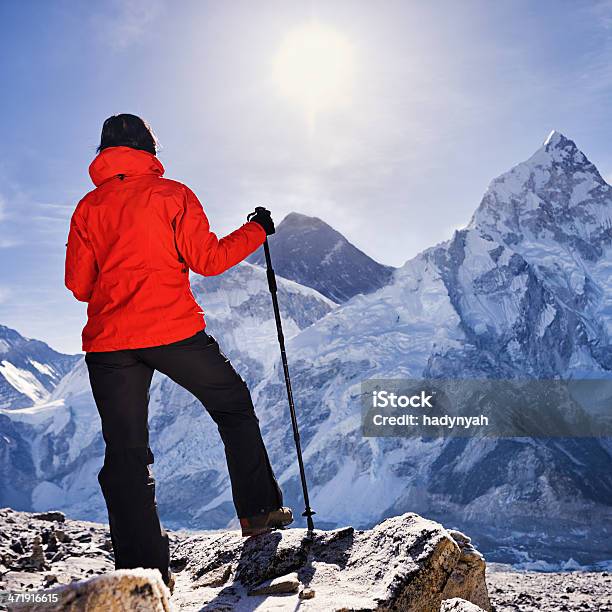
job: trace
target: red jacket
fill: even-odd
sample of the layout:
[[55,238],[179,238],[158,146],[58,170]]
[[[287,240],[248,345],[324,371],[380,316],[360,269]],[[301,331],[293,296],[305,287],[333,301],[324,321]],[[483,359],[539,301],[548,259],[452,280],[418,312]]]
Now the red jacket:
[[88,303],[88,321],[82,333],[83,351],[109,351],[162,345],[189,337],[205,327],[202,309],[195,300],[190,288],[188,269],[203,275],[220,274],[244,259],[265,241],[265,230],[258,224],[251,221],[220,240],[209,230],[209,222],[195,194],[182,183],[162,178],[164,166],[153,154],[127,147],[113,147],[104,150],[92,162],[89,171],[96,188],[79,202],[71,219],[65,266],[65,283],[77,299]]

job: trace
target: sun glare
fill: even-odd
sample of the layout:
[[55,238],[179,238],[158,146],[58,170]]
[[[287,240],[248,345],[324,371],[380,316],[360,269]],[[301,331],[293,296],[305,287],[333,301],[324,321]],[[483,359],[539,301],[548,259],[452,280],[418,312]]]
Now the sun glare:
[[274,62],[274,78],[281,92],[302,105],[312,115],[322,110],[338,106],[349,97],[353,66],[353,51],[348,41],[343,35],[332,28],[316,24],[310,24],[291,31],[287,34],[282,42]]

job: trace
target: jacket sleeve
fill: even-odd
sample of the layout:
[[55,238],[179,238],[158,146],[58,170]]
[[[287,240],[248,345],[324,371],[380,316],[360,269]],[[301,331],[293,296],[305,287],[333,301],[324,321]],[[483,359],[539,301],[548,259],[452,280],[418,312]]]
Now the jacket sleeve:
[[265,230],[258,224],[254,222],[248,222],[228,235],[220,239],[210,230],[209,223],[201,204],[193,192],[185,186],[185,197],[180,210],[174,220],[174,225],[176,244],[180,254],[189,268],[200,275],[209,276],[220,274],[240,262],[262,245],[266,237]]
[[89,302],[98,274],[98,268],[93,250],[88,240],[85,226],[79,212],[80,207],[78,205],[71,219],[66,253],[65,268],[65,285],[73,294],[78,301]]

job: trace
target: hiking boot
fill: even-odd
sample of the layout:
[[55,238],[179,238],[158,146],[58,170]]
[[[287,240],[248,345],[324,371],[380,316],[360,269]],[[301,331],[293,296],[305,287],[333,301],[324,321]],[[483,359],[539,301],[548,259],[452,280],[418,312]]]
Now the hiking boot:
[[273,511],[252,517],[240,519],[240,523],[243,537],[248,537],[270,532],[275,529],[283,528],[293,522],[293,517],[291,509],[287,507],[282,507]]

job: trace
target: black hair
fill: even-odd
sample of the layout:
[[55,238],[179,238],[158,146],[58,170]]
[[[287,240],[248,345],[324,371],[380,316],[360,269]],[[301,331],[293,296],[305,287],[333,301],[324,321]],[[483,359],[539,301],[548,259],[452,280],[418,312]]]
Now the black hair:
[[135,115],[129,114],[118,114],[105,119],[102,129],[100,144],[97,149],[98,153],[109,147],[124,146],[140,150],[146,151],[156,156],[159,143],[154,133],[146,121]]

